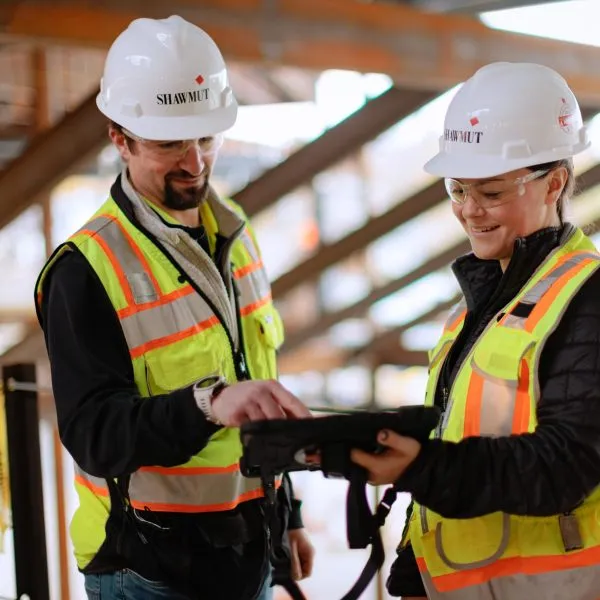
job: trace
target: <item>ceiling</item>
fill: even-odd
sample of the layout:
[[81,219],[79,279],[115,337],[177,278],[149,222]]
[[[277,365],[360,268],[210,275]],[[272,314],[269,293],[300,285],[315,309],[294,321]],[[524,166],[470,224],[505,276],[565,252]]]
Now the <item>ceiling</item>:
[[[251,216],[257,215],[300,186],[310,186],[314,177],[360,151],[361,147],[487,62],[498,60],[530,60],[554,66],[570,81],[588,117],[600,110],[600,49],[490,30],[474,17],[472,12],[536,4],[511,0],[413,0],[409,1],[299,0],[105,0],[93,4],[83,0],[27,0],[3,3],[0,10],[0,228],[7,225],[32,204],[43,202],[52,188],[69,174],[83,169],[105,144],[105,123],[94,102],[106,49],[120,30],[135,16],[161,16],[177,13],[202,25],[216,39],[231,67],[232,84],[242,104],[265,104],[313,99],[317,74],[325,69],[346,69],[390,74],[395,86],[239,190],[235,197]],[[291,328],[282,355],[283,372],[295,372],[313,368],[326,369],[360,360],[372,366],[385,363],[407,365],[426,364],[425,352],[410,352],[399,344],[400,333],[416,323],[440,318],[456,298],[441,303],[413,322],[380,333],[362,349],[338,350],[323,343],[323,332],[346,319],[365,315],[371,305],[445,265],[469,248],[465,241],[427,260],[398,279],[373,288],[363,299],[337,312],[319,310],[310,323]],[[315,282],[326,269],[363,250],[371,243],[444,201],[443,183],[436,181],[334,243],[321,245],[317,252],[273,282],[273,294],[282,303],[305,285],[316,294]],[[25,339],[2,358],[6,363],[32,353],[44,358],[39,329],[30,317],[26,318]],[[588,190],[600,182],[600,169],[594,166],[582,176],[580,185]]]

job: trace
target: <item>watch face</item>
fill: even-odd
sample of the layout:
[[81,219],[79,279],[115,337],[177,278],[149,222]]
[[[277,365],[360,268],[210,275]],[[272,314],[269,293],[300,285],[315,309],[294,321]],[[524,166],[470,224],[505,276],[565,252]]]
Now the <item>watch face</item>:
[[199,381],[196,385],[197,388],[201,389],[213,387],[215,385],[219,382],[221,378],[218,376],[213,376],[205,378],[203,380]]

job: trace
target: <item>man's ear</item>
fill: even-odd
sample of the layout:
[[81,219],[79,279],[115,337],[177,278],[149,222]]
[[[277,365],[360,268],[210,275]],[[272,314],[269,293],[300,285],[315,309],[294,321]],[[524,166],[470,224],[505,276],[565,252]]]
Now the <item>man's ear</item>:
[[113,144],[118,151],[123,162],[127,163],[130,157],[131,153],[128,142],[129,142],[124,133],[112,126],[109,126],[109,136]]

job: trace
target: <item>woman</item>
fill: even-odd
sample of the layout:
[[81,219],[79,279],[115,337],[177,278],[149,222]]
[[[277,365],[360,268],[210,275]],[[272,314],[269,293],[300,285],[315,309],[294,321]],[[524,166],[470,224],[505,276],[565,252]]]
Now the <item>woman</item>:
[[413,495],[412,511],[387,585],[391,593],[407,598],[455,600],[595,600],[600,597],[600,256],[589,239],[562,217],[574,183],[572,157],[589,146],[577,101],[563,78],[549,68],[532,64],[495,63],[483,68],[462,86],[449,106],[439,152],[425,167],[428,172],[444,177],[454,213],[470,239],[473,253],[458,259],[452,267],[465,297],[448,319],[439,343],[431,352],[426,404],[438,404],[445,413],[432,439],[424,444],[383,430],[379,439],[388,450],[377,456],[354,450],[353,460],[367,469],[372,484],[390,484]]

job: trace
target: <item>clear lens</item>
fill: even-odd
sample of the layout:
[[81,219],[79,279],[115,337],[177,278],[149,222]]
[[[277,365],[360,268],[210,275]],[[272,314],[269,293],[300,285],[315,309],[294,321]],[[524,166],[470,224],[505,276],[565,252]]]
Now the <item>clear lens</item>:
[[550,171],[535,171],[523,177],[515,179],[498,179],[484,180],[466,184],[454,179],[446,178],[445,185],[448,195],[453,202],[461,205],[466,202],[467,196],[471,196],[476,203],[482,208],[486,209],[495,207],[503,204],[511,200],[516,196],[525,194],[525,184],[547,174]]

